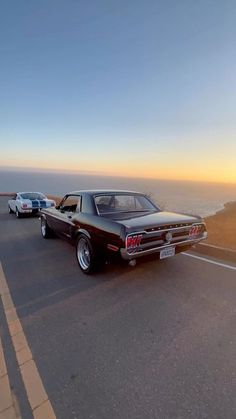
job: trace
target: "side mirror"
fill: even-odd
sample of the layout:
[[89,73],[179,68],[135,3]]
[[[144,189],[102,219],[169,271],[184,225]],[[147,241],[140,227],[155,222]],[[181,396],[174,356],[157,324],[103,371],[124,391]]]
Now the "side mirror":
[[54,208],[63,213],[64,213],[64,211],[63,206],[59,205],[58,205]]

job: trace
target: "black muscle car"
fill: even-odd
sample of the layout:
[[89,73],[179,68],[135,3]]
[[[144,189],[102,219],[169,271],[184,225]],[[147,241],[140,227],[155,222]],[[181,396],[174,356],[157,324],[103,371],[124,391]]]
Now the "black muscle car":
[[40,210],[41,226],[41,233],[44,238],[50,238],[54,233],[69,240],[76,245],[76,254],[79,265],[82,271],[87,274],[93,272],[102,262],[117,256],[134,264],[136,258],[156,253],[159,259],[163,259],[185,250],[207,237],[206,227],[201,217],[162,211],[144,194],[136,192],[113,190],[83,190],[66,194],[58,206]]

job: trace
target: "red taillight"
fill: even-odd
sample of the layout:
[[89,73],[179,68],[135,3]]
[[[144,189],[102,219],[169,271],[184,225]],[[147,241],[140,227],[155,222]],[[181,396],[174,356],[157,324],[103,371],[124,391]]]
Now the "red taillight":
[[202,225],[193,225],[190,230],[189,232],[189,236],[192,237],[198,236],[202,231]]
[[126,237],[126,247],[127,249],[131,249],[133,250],[137,248],[140,244],[142,238],[142,234],[138,234],[140,235],[134,235],[130,236],[132,235]]
[[21,208],[27,208],[27,204],[23,203],[21,206],[23,207]]

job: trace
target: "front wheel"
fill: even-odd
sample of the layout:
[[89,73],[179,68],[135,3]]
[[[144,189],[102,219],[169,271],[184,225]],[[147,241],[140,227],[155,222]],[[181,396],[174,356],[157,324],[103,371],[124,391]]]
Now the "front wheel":
[[8,208],[8,212],[9,214],[13,214],[13,212],[9,204]]
[[16,216],[17,218],[21,218],[22,216],[22,215],[19,211],[17,207],[16,208]]
[[76,250],[76,255],[79,266],[83,273],[88,274],[92,273],[93,272],[97,269],[98,265],[98,260],[96,256],[95,252],[89,239],[83,234],[81,234],[78,239],[77,241]]
[[47,223],[46,218],[42,217],[41,218],[41,233],[44,239],[45,237],[45,239],[49,238],[53,236],[53,232],[50,227],[49,227]]

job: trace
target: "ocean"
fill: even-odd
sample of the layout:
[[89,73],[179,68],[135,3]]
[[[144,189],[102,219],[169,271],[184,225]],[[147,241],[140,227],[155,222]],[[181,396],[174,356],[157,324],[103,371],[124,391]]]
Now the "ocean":
[[177,181],[150,179],[105,176],[75,173],[32,171],[0,169],[0,192],[33,191],[40,191],[49,194],[62,196],[66,193],[71,191],[83,189],[105,188],[128,189],[143,192],[147,194],[163,209],[170,211],[177,211],[192,214],[197,214],[206,217],[224,208],[225,202],[236,201],[236,184],[224,184],[182,181]]

